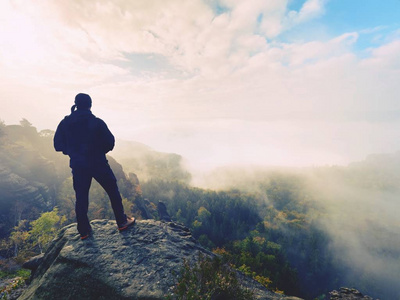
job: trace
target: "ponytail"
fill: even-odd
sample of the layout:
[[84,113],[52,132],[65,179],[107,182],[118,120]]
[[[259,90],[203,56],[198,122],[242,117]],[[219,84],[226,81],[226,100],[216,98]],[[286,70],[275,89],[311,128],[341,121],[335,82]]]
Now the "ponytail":
[[74,105],[71,107],[71,113],[73,113],[74,112],[76,107],[78,106]]

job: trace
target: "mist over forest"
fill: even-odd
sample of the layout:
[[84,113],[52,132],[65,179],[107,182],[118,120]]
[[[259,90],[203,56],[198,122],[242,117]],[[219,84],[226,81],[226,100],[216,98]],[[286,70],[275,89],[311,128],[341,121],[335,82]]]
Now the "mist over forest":
[[[162,153],[138,142],[117,140],[116,147],[107,158],[117,177],[125,208],[139,219],[148,214],[158,218],[155,208],[159,200],[164,202],[173,220],[185,224],[202,245],[224,257],[244,273],[260,278],[268,288],[308,299],[321,298],[329,291],[343,286],[354,287],[371,296],[382,299],[400,299],[398,280],[400,276],[400,223],[398,216],[400,209],[400,152],[385,154],[375,154],[345,166],[328,166],[304,168],[243,166],[228,166],[215,169],[207,173],[195,174],[185,168],[185,160],[178,154]],[[54,225],[59,228],[74,221],[74,195],[67,157],[55,152],[52,145],[53,130],[38,131],[28,120],[23,119],[19,125],[0,124],[0,258],[21,261],[42,251],[46,246],[33,239],[34,221],[47,212],[55,212],[65,220]],[[91,190],[89,218],[113,218],[108,198],[98,184],[94,183]]]
[[[318,227],[328,235],[328,243],[329,249],[337,261],[345,270],[344,275],[346,281],[357,286],[360,278],[365,279],[365,290],[376,289],[376,297],[383,297],[384,291],[394,291],[388,299],[399,298],[398,278],[400,278],[400,222],[398,217],[400,210],[400,152],[388,154],[374,154],[361,161],[352,163],[347,166],[334,166],[303,168],[284,168],[232,167],[220,168],[206,175],[202,175],[198,182],[203,186],[214,189],[237,189],[250,193],[265,193],[262,187],[279,177],[287,182],[293,180],[301,191],[303,198],[315,205],[317,213],[313,216]],[[267,192],[264,199],[268,199]],[[289,190],[289,194],[295,191]]]

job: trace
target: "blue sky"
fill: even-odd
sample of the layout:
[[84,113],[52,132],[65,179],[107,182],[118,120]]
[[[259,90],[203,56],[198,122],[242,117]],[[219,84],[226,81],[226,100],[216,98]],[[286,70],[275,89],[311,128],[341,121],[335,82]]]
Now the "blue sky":
[[[316,38],[323,39],[328,39],[342,34],[348,32],[360,32],[359,40],[355,43],[354,48],[360,55],[367,55],[363,51],[367,50],[372,47],[376,47],[386,42],[394,36],[400,34],[398,30],[400,26],[400,0],[394,0],[380,1],[372,0],[331,0],[326,2],[323,14],[311,21],[296,27],[289,31],[281,34],[284,41],[299,40],[309,41]],[[288,10],[299,10],[305,1],[295,0],[288,5]]]
[[[334,35],[338,35],[345,32],[354,31],[358,31],[369,28],[374,28],[380,26],[385,26],[398,28],[399,24],[400,8],[400,0],[386,0],[382,1],[370,0],[327,0],[323,15],[307,25],[312,26],[322,24]],[[295,0],[289,2],[288,9],[291,10],[299,10],[305,1],[303,0]]]
[[321,18],[331,30],[335,34],[340,34],[341,32],[358,31],[369,28],[373,28],[383,26],[387,26],[389,29],[398,28],[400,20],[400,1],[396,0],[386,0],[382,1],[370,0],[332,0],[327,3],[325,15]]
[[109,1],[103,0],[58,2],[47,0],[35,4],[21,0],[0,1],[0,96],[2,107],[0,118],[8,124],[14,124],[24,117],[40,129],[53,129],[69,110],[75,95],[80,92],[89,93],[93,99],[93,112],[104,119],[117,137],[142,142],[160,151],[180,153],[197,167],[206,168],[233,163],[265,165],[307,165],[344,164],[365,158],[367,154],[400,151],[399,93],[400,63],[400,0],[309,0],[295,1],[229,0]]

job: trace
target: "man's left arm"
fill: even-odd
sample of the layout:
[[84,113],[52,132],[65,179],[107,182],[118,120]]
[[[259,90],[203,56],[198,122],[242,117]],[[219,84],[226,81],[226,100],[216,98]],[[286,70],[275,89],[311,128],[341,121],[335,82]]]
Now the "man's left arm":
[[104,152],[104,153],[108,153],[109,151],[113,150],[115,143],[115,139],[113,135],[109,129],[104,121],[100,120],[100,126],[101,134],[102,140],[101,138],[102,148]]

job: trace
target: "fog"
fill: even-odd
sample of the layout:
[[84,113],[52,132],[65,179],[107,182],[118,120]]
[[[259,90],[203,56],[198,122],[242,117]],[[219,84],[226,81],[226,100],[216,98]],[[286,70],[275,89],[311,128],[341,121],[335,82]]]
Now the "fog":
[[[398,188],[387,191],[374,187],[372,181],[370,186],[358,187],[353,185],[345,178],[334,178],[314,177],[311,182],[318,196],[317,200],[325,210],[325,214],[320,221],[322,226],[331,237],[331,246],[339,262],[349,267],[347,278],[349,282],[355,282],[360,278],[364,278],[369,286],[359,287],[361,289],[367,290],[372,287],[385,290],[386,295],[392,295],[391,299],[398,297],[400,290],[398,283],[400,276],[400,223],[398,218],[400,211],[400,192]],[[398,176],[396,181],[398,185]],[[366,174],[358,174],[362,176]]]
[[[345,271],[344,281],[365,293],[378,293],[373,296],[385,299],[396,299],[400,294],[400,287],[397,282],[400,277],[400,200],[400,153],[368,156],[365,160],[343,166],[311,167],[307,168],[275,167],[265,168],[257,166],[219,168],[211,172],[194,177],[194,185],[215,189],[237,189],[252,193],[266,193],[260,187],[276,175],[293,176],[302,179],[306,195],[318,207],[319,215],[315,220],[322,230],[329,235],[329,246],[337,262]],[[364,286],[359,286],[362,281]]]

